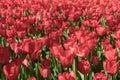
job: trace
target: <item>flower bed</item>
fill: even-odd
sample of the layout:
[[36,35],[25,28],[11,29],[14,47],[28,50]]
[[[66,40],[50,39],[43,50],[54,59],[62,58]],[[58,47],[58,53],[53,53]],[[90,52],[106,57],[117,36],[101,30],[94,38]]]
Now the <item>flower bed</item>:
[[120,0],[0,0],[0,72],[1,72],[0,76],[0,80],[119,80],[120,78],[120,63],[119,65],[120,59]]

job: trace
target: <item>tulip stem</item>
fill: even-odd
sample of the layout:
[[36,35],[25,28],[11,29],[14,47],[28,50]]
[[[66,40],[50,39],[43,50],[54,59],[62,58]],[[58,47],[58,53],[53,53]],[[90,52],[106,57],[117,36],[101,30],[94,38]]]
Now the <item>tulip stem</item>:
[[112,76],[109,74],[108,73],[109,80],[112,80]]
[[76,74],[77,72],[77,67],[78,61],[78,57],[75,57],[72,67],[72,69]]
[[112,80],[116,80],[116,75],[114,75],[113,77],[112,75]]
[[0,74],[1,72],[0,77],[1,77],[0,80],[6,80],[5,75],[4,76],[2,69],[3,67],[4,66],[0,64]]
[[84,80],[89,80],[87,79],[87,75],[88,74],[84,75]]

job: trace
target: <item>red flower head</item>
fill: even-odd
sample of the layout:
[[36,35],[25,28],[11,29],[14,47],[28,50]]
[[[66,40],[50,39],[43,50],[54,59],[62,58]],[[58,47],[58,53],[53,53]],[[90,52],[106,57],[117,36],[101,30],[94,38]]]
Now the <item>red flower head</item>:
[[30,63],[28,59],[23,59],[22,61],[22,65],[26,67],[29,67],[30,65]]
[[71,50],[67,49],[69,50],[65,50],[63,53],[59,54],[59,60],[63,67],[70,67],[73,63],[74,57],[74,53],[72,49]]
[[104,35],[105,33],[105,28],[101,26],[98,26],[96,29],[97,34],[100,36]]
[[99,57],[97,56],[92,56],[92,62],[94,65],[98,65],[99,61]]
[[72,12],[69,16],[70,18],[70,20],[74,22],[74,21],[78,21],[80,19],[81,13],[80,11],[76,11]]
[[18,76],[20,67],[21,66],[16,64],[16,61],[13,60],[12,62],[3,66],[3,72],[5,75],[7,79],[12,80],[16,80]]
[[82,61],[78,63],[78,70],[83,74],[88,74],[90,71],[90,65],[89,61],[86,60],[82,60]]
[[[116,39],[119,39],[120,37],[120,30],[119,29],[113,34],[111,34],[112,37]],[[120,26],[119,24],[118,26]]]
[[54,44],[51,48],[50,46],[50,50],[52,54],[55,58],[58,58],[60,53],[64,51],[62,47],[62,45],[58,44]]
[[13,61],[16,65],[21,66],[22,65],[26,67],[29,67],[30,63],[28,60],[29,59],[20,58],[17,58],[13,59],[12,63]]
[[16,30],[11,28],[12,29],[7,29],[6,31],[6,35],[9,37],[14,37],[15,36],[17,31]]
[[36,78],[35,77],[31,77],[26,80],[36,80]]
[[114,75],[118,72],[118,68],[119,64],[115,61],[109,60],[105,60],[103,63],[103,67],[106,72],[112,75]]
[[26,37],[26,31],[22,30],[24,31],[17,31],[17,33],[18,37],[22,39]]
[[108,80],[108,77],[103,73],[95,73],[93,77],[93,80]]
[[109,39],[103,39],[102,42],[103,47],[105,51],[107,51],[111,49],[112,49],[112,45],[110,43]]
[[115,40],[115,44],[119,49],[120,47],[120,40],[118,39],[119,40]]
[[0,63],[3,64],[7,63],[9,60],[10,56],[10,52],[8,48],[6,47],[2,48],[4,47],[0,46]]
[[37,39],[34,40],[30,39],[25,39],[22,43],[20,47],[20,49],[24,52],[28,53],[30,57],[32,60],[36,60],[40,54],[41,52],[42,47],[41,40]]
[[45,67],[50,66],[51,60],[50,58],[42,58],[41,61],[42,66],[47,66]]
[[36,28],[32,27],[33,28],[29,28],[28,31],[29,33],[34,34],[36,33]]
[[64,41],[64,45],[65,49],[74,49],[75,51],[76,47],[78,47],[77,45],[77,41],[75,37],[74,36],[70,36]]
[[20,45],[22,44],[15,42],[11,43],[10,44],[11,49],[16,53],[14,54],[20,54],[22,52],[20,48]]
[[49,67],[44,66],[40,67],[40,73],[43,78],[48,78],[51,74],[51,72],[50,67]]
[[117,60],[118,56],[118,53],[116,49],[111,49],[107,51],[105,51],[105,55],[108,60]]
[[21,50],[26,53],[33,53],[34,47],[35,45],[32,39],[30,38],[28,39],[24,39],[20,47]]
[[76,80],[76,74],[72,71],[69,73],[65,73],[67,72],[61,73],[59,73],[58,76],[58,80]]

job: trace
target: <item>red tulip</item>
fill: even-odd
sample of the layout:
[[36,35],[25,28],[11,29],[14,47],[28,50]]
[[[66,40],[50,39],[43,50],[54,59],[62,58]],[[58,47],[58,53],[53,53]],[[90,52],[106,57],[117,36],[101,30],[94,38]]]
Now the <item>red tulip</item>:
[[97,56],[92,56],[92,62],[94,65],[98,65],[99,61],[99,57]]
[[120,47],[120,40],[118,39],[116,41],[115,39],[115,44],[119,49]]
[[32,27],[33,28],[29,28],[28,31],[29,33],[34,34],[36,33],[36,28]]
[[7,63],[9,61],[10,57],[10,53],[9,48],[5,47],[3,48],[1,45],[0,48],[0,63],[3,64]]
[[105,51],[107,51],[113,48],[111,44],[110,43],[109,39],[103,39],[102,42],[103,47]]
[[70,19],[72,22],[77,21],[78,21],[82,12],[78,11],[74,11],[76,12],[73,12],[69,15]]
[[33,39],[24,39],[24,40],[21,45],[20,48],[23,52],[28,53],[30,58],[33,60],[36,60],[40,54],[41,52],[42,47],[41,40],[37,39],[31,40]]
[[32,54],[33,53],[35,44],[31,38],[29,39],[24,39],[20,47],[20,49],[26,53],[31,53]]
[[50,49],[50,50],[52,54],[55,58],[58,58],[60,53],[64,51],[62,45],[58,44],[54,44]]
[[79,46],[77,51],[78,51],[76,55],[82,58],[85,58],[89,55],[90,51],[89,47],[85,47],[88,45],[84,44]]
[[23,59],[22,61],[22,65],[28,68],[30,65],[30,61],[29,63],[28,59]]
[[103,73],[95,73],[93,77],[93,80],[108,80],[108,77]]
[[63,73],[59,73],[58,76],[58,80],[76,80],[76,74],[72,71],[69,73],[65,72]]
[[11,61],[13,62],[17,65],[21,66],[22,65],[25,67],[29,67],[30,65],[30,61],[29,63],[28,59],[24,58],[26,59],[22,58],[16,58]]
[[90,65],[89,61],[85,60],[81,60],[83,61],[78,62],[78,70],[83,74],[88,74],[90,71]]
[[20,45],[22,44],[15,42],[11,43],[10,44],[11,49],[16,53],[14,54],[20,54],[22,52],[20,48]]
[[45,67],[50,66],[51,60],[50,58],[42,58],[41,61],[42,66],[47,66]]
[[26,80],[36,80],[36,78],[35,77],[31,77]]
[[6,19],[6,24],[11,25],[9,26],[13,25],[13,24],[15,21],[13,18],[9,17],[7,18]]
[[74,53],[72,49],[68,50],[66,50],[62,53],[59,54],[59,60],[62,66],[65,67],[70,67],[73,63],[74,57]]
[[14,62],[9,63],[11,64],[7,64],[3,66],[3,72],[5,75],[7,79],[12,80],[16,80],[18,76],[20,67],[20,65],[18,65]]
[[105,50],[105,55],[108,60],[115,60],[116,61],[118,57],[118,53],[116,49],[111,48],[110,50],[106,51]]
[[103,63],[103,67],[106,72],[112,75],[115,75],[118,71],[119,64],[115,61],[109,60],[105,60]]
[[14,37],[15,36],[17,31],[15,30],[17,29],[12,28],[14,29],[7,29],[6,31],[6,35],[9,37]]
[[[119,33],[120,35],[120,30],[119,29],[113,34],[111,34],[112,37],[116,39],[119,39],[120,37]],[[119,25],[118,24],[118,26],[119,26]]]
[[76,33],[75,31],[76,35],[75,33],[76,37],[80,43],[79,47],[78,47],[76,55],[82,58],[86,58],[91,52],[92,51],[93,51],[97,44],[97,40],[96,36],[98,36],[94,33],[96,32],[92,32],[92,33],[89,31],[84,30],[84,27],[83,29],[79,29]]
[[50,67],[49,67],[44,66],[40,67],[40,73],[43,78],[48,78],[51,74],[51,72]]
[[66,37],[68,38],[64,41],[64,45],[65,49],[71,49],[69,48],[75,49],[77,46],[77,41],[74,37],[73,39],[74,36],[70,37]]
[[26,31],[22,30],[24,31],[17,31],[17,34],[19,38],[24,39],[26,36]]
[[50,33],[48,37],[49,37],[48,40],[49,38],[48,43],[49,41],[49,46],[54,46],[57,42],[57,45],[59,40],[62,36],[62,34],[63,30],[61,29],[58,30]]
[[96,31],[99,36],[100,36],[104,35],[105,31],[105,28],[101,26],[100,26],[96,28]]

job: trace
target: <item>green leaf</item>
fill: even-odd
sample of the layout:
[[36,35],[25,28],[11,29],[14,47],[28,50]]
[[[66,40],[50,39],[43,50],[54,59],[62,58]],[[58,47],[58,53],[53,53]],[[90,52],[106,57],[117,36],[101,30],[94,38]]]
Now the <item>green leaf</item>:
[[78,71],[77,70],[76,76],[77,74],[77,80],[84,80],[84,75]]
[[15,20],[18,18],[14,15],[10,16]]
[[66,38],[67,38],[69,33],[70,33],[70,30],[69,29],[65,29],[63,32],[63,36]]
[[106,21],[103,16],[102,18],[101,16],[100,21],[101,25],[106,28],[108,28],[107,24],[106,26]]
[[30,12],[26,10],[24,12],[24,16],[29,16],[30,14]]
[[92,32],[94,31],[94,29],[88,26],[87,25],[86,30],[88,30]]
[[16,41],[19,43],[23,41],[18,37],[18,36],[17,34],[16,37]]

